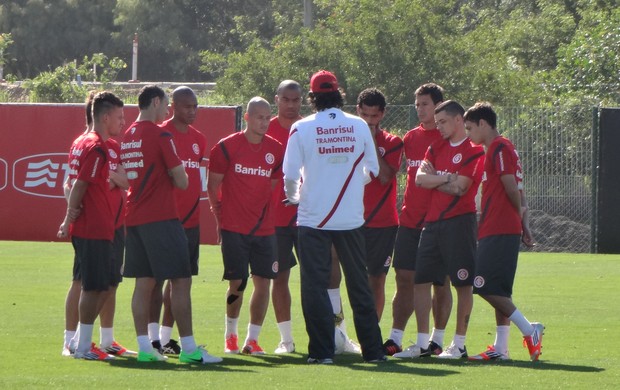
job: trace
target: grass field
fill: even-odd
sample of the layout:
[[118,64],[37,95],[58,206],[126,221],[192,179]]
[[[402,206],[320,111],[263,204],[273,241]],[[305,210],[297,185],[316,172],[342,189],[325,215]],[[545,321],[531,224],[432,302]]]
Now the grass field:
[[[415,360],[392,360],[379,364],[364,363],[359,356],[338,356],[332,366],[316,366],[306,364],[307,339],[299,301],[299,276],[296,268],[292,273],[294,335],[298,353],[288,355],[268,354],[262,357],[223,355],[224,301],[226,283],[221,281],[222,265],[218,246],[201,247],[201,274],[194,280],[193,297],[195,335],[199,343],[205,343],[212,354],[225,357],[222,365],[188,366],[172,358],[166,363],[138,364],[133,358],[120,358],[110,363],[73,360],[60,356],[64,323],[64,299],[69,284],[72,262],[72,247],[66,243],[0,242],[0,284],[2,291],[0,298],[0,388],[180,388],[193,389],[210,387],[219,389],[340,388],[402,389],[407,388],[522,388],[539,389],[590,388],[618,388],[620,381],[620,298],[620,256],[528,253],[521,255],[514,296],[515,302],[530,320],[543,322],[546,327],[542,360],[531,363],[517,328],[512,326],[510,344],[512,361],[486,364],[465,361]],[[494,318],[491,307],[476,297],[466,345],[471,355],[480,352],[494,339]],[[137,348],[129,304],[134,282],[126,280],[119,289],[115,329],[116,339],[130,348]],[[259,342],[270,353],[280,340],[273,313],[270,308]],[[391,322],[389,301],[381,325],[384,338],[389,334]],[[240,322],[240,338],[244,339],[248,311],[246,298]],[[413,319],[407,328],[405,340],[415,340],[415,325]],[[394,289],[393,272],[388,275],[386,295],[391,298]],[[349,307],[345,304],[349,334],[355,338]],[[446,343],[450,341],[455,327],[451,320],[446,333]]]

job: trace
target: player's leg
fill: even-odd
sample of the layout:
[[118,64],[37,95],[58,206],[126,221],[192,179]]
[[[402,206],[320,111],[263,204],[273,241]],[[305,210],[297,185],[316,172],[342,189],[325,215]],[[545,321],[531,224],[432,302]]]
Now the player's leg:
[[292,252],[293,248],[297,246],[297,227],[276,227],[277,256],[278,262],[278,270],[275,278],[273,281],[271,294],[273,306],[278,328],[280,333],[280,341],[275,351],[276,354],[295,352],[295,347],[292,334],[291,308],[292,300],[289,286],[290,272],[291,268],[296,265],[296,259]]
[[430,343],[429,345],[433,355],[439,355],[443,351],[445,331],[451,312],[453,303],[452,290],[450,284],[450,279],[446,275],[443,285],[437,284],[433,285],[432,312],[434,325],[431,334]]

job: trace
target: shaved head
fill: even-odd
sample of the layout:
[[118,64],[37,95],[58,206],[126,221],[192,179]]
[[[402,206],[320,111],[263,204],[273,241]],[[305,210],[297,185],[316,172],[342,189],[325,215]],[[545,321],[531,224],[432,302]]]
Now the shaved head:
[[259,108],[266,108],[271,111],[271,107],[268,101],[261,97],[256,96],[258,97],[253,97],[248,103],[246,111],[249,115],[253,114],[256,109]]
[[173,91],[171,96],[172,98],[172,103],[173,103],[177,101],[182,97],[186,97],[187,96],[191,97],[195,97],[195,93],[194,92],[190,87],[184,86],[179,86]]
[[279,85],[276,92],[277,95],[280,96],[284,90],[293,90],[297,91],[301,95],[303,95],[303,91],[301,86],[297,81],[291,80],[283,80]]

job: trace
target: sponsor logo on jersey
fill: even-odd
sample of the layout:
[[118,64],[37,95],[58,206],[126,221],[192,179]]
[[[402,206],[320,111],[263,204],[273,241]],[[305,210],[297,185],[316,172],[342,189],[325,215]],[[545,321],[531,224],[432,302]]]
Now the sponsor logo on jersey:
[[384,156],[385,154],[385,148],[383,147],[378,147],[378,150],[380,154],[380,156]]
[[193,152],[197,155],[199,155],[200,152],[199,147],[197,143],[194,143],[192,146],[192,148]]
[[0,158],[0,190],[6,188],[8,179],[8,165],[6,161],[5,160]]
[[331,154],[350,153],[354,153],[354,148],[355,144],[347,147],[340,147],[336,146],[326,147],[320,146],[318,149],[319,154]]
[[274,273],[278,273],[279,269],[279,263],[278,261],[274,261],[272,264],[272,270]]
[[63,184],[69,175],[70,170],[66,153],[50,153],[27,156],[16,160],[13,165],[13,187],[18,191],[35,196],[55,198],[64,198],[63,189]]
[[336,114],[334,113],[330,113],[329,115],[330,119],[334,119],[336,118]]
[[200,162],[189,160],[182,160],[182,161],[184,168],[189,169],[199,169],[200,167]]
[[273,164],[275,160],[275,156],[271,153],[267,153],[265,156],[265,161],[269,164]]
[[113,149],[109,149],[109,154],[112,159],[116,159],[118,157],[116,153]]
[[458,154],[454,155],[452,160],[453,164],[457,164],[461,162],[462,158],[462,154],[460,153],[456,153]]
[[485,284],[485,279],[481,276],[476,276],[473,283],[474,287],[479,288],[483,287]]
[[256,168],[254,168],[246,167],[241,164],[237,163],[234,167],[235,173],[239,173],[241,174],[258,176],[267,177],[271,177],[272,170],[270,169],[265,169],[260,166]]
[[421,164],[423,160],[418,160],[406,159],[406,162],[407,166],[413,168],[420,167]]

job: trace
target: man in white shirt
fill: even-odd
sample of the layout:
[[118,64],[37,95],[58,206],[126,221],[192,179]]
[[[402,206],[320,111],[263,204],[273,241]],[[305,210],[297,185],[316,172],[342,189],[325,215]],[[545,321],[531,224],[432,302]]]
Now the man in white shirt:
[[365,244],[362,226],[364,222],[364,198],[365,171],[372,175],[378,175],[379,169],[376,149],[369,127],[362,118],[342,112],[343,99],[336,77],[332,73],[322,70],[311,77],[309,100],[316,113],[295,123],[292,127],[284,161],[285,190],[288,202],[299,205],[298,217],[302,305],[309,341],[309,363],[333,364],[334,348],[334,329],[332,308],[327,291],[331,269],[331,248],[332,244],[338,253],[347,283],[348,294],[352,306],[354,321],[364,360],[373,362],[385,360],[376,311],[365,268]]

